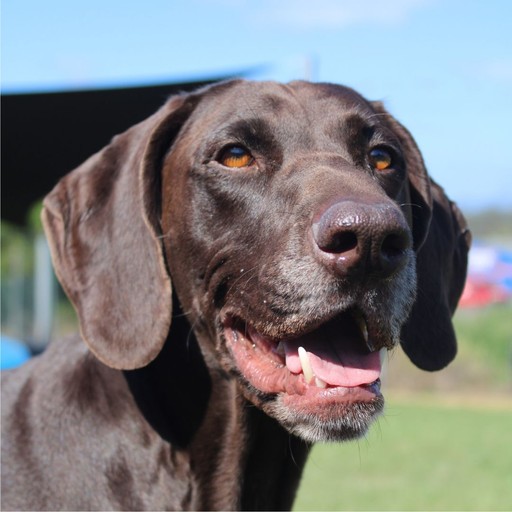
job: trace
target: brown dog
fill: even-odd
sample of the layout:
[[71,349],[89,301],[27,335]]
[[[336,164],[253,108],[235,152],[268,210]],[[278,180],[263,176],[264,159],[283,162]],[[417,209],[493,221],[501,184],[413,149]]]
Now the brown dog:
[[61,181],[45,201],[43,216],[57,274],[79,315],[82,339],[54,342],[44,354],[5,376],[3,383],[2,509],[169,509],[279,509],[291,507],[311,442],[361,437],[384,406],[379,388],[380,350],[393,348],[400,342],[414,364],[428,370],[438,370],[450,362],[457,351],[451,317],[464,284],[469,233],[458,209],[429,177],[412,136],[377,103],[368,102],[351,89],[335,85],[295,82],[288,85],[231,81],[172,99],[153,116],[120,136]]

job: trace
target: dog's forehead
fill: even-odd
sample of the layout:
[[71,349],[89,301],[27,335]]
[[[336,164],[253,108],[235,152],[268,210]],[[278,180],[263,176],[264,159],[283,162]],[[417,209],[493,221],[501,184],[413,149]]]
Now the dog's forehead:
[[286,84],[270,82],[233,81],[211,88],[205,95],[203,99],[203,112],[207,117],[217,121],[224,120],[228,121],[233,119],[261,117],[278,122],[288,118],[300,116],[310,118],[314,116],[318,120],[351,113],[357,113],[361,115],[371,115],[373,111],[372,106],[359,94],[346,86],[324,83],[313,83],[301,81],[297,81]]

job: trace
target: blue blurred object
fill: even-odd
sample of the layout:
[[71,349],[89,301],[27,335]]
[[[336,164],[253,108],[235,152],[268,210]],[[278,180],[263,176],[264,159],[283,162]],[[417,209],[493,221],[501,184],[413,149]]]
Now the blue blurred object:
[[18,367],[32,357],[30,351],[26,345],[19,341],[4,335],[0,335],[0,369],[3,370]]

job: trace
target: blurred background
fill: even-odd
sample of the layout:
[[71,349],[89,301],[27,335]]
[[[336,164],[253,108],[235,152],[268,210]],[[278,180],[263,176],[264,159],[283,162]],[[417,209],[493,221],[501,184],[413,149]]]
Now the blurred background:
[[155,111],[170,94],[227,78],[328,81],[351,86],[370,99],[384,101],[388,109],[409,128],[421,148],[431,175],[465,211],[474,235],[467,286],[455,319],[460,348],[457,360],[447,369],[433,375],[416,370],[398,349],[389,358],[384,379],[388,410],[366,439],[349,445],[318,445],[309,460],[295,510],[512,510],[512,166],[510,132],[512,113],[512,2],[505,0],[159,0],[144,2],[110,0],[3,0],[1,8],[2,95],[1,368],[13,367],[42,351],[50,339],[77,330],[74,313],[55,280],[39,219],[41,200],[58,179],[108,143],[111,138]]

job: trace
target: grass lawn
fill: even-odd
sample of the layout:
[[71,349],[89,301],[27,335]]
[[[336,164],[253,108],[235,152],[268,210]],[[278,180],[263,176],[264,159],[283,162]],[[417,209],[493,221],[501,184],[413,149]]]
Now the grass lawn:
[[309,459],[293,510],[512,510],[512,402],[494,405],[443,405],[433,400],[426,401],[418,398],[408,402],[391,396],[384,416],[373,427],[367,438],[353,443],[316,445]]
[[512,366],[512,301],[505,304],[500,304],[485,308],[471,310],[459,310],[455,316],[455,325],[461,349],[467,348],[472,352],[472,356],[490,367],[495,381],[500,382],[510,381]]

